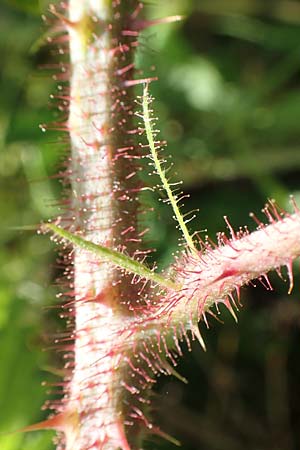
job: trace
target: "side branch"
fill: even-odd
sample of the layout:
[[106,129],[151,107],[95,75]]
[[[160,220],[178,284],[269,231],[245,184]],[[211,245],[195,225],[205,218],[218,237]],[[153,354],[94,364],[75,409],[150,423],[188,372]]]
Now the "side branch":
[[223,302],[234,315],[232,306],[235,306],[234,293],[239,294],[239,288],[258,278],[267,288],[272,289],[266,273],[272,270],[276,270],[286,266],[290,283],[289,294],[293,286],[292,262],[300,256],[300,215],[298,211],[291,215],[286,214],[283,218],[278,212],[273,204],[265,209],[271,223],[251,233],[244,232],[242,236],[233,233],[230,240],[223,234],[219,235],[219,245],[213,249],[211,244],[204,244],[206,249],[197,255],[186,254],[179,259],[176,266],[177,274],[175,281],[182,286],[179,297],[175,292],[171,294],[167,302],[162,302],[160,314],[167,309],[168,313],[167,323],[170,319],[176,323],[182,322],[187,323],[192,316],[192,323],[198,322],[212,306]]

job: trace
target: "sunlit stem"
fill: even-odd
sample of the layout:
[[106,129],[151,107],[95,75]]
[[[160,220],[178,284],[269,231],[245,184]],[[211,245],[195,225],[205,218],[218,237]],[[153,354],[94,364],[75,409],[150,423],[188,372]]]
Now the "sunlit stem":
[[147,138],[151,154],[157,173],[161,179],[162,183],[174,212],[176,218],[180,227],[186,242],[191,251],[197,254],[197,250],[183,218],[178,207],[178,203],[176,198],[173,194],[158,156],[157,152],[154,138],[154,134],[151,123],[152,118],[150,117],[149,104],[150,103],[147,83],[144,88],[142,105],[143,111],[143,119]]

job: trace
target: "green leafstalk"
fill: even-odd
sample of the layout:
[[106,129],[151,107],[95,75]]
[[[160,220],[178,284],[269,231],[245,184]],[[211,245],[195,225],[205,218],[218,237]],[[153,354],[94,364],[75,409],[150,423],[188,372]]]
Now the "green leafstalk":
[[179,290],[179,288],[176,284],[151,270],[140,262],[128,257],[124,254],[112,249],[86,240],[61,228],[54,224],[50,223],[44,225],[43,228],[46,232],[47,228],[60,237],[71,243],[76,247],[88,251],[96,256],[101,260],[109,261],[118,267],[124,269],[128,272],[139,276],[155,283],[162,287],[164,287],[175,290]]
[[166,176],[165,171],[163,168],[157,153],[157,145],[155,141],[154,132],[151,123],[154,119],[151,117],[151,113],[149,109],[149,105],[151,101],[148,91],[148,86],[146,83],[144,90],[142,101],[142,106],[143,112],[142,117],[145,128],[148,143],[150,150],[151,157],[154,163],[155,168],[165,190],[174,213],[184,237],[186,242],[188,246],[192,252],[197,253],[197,250],[191,237],[188,230],[182,215],[181,214],[178,205],[178,200],[173,193]]

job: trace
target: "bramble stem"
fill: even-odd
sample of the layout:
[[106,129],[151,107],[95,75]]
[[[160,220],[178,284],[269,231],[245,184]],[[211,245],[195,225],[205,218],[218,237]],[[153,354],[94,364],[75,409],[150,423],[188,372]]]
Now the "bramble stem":
[[[68,124],[71,144],[70,166],[68,172],[70,178],[72,202],[64,226],[71,233],[81,232],[85,239],[95,244],[100,243],[110,248],[121,246],[125,253],[133,257],[138,254],[140,238],[137,220],[139,182],[136,175],[138,168],[136,162],[138,151],[135,145],[132,108],[133,102],[130,84],[133,77],[133,54],[136,47],[137,32],[130,33],[139,2],[135,0],[118,1],[106,0],[69,0],[69,24],[68,25],[71,69],[70,92],[70,111]],[[79,425],[66,434],[66,450],[127,450],[139,440],[139,426],[130,427],[131,438],[127,436],[125,421],[128,408],[120,380],[126,380],[127,376],[118,356],[118,329],[123,326],[124,318],[133,314],[128,306],[139,300],[140,285],[132,283],[132,275],[120,273],[119,269],[112,269],[111,264],[99,259],[88,250],[77,246],[74,250],[73,269],[74,281],[71,285],[73,308],[71,312],[75,317],[74,361],[69,362],[74,368],[67,394],[66,408],[80,417]]]
[[52,406],[58,413],[47,421],[47,427],[52,427],[65,434],[59,439],[58,450],[141,450],[146,433],[157,434],[178,443],[152,424],[147,414],[149,407],[149,392],[158,374],[171,374],[185,380],[175,372],[176,360],[182,353],[181,344],[185,340],[190,349],[190,338],[198,340],[205,347],[198,326],[199,320],[205,320],[212,307],[224,303],[235,317],[234,307],[236,302],[233,294],[254,278],[260,278],[268,284],[267,274],[269,270],[287,266],[292,289],[292,261],[300,255],[300,215],[295,205],[295,213],[291,215],[281,213],[271,201],[265,212],[270,223],[265,227],[262,223],[257,231],[234,234],[231,229],[231,239],[221,234],[217,245],[201,241],[201,251],[197,250],[178,206],[179,199],[172,191],[158,153],[149,105],[150,101],[147,84],[142,98],[143,118],[151,158],[167,195],[187,245],[170,268],[171,280],[151,270],[142,263],[147,252],[142,249],[141,241],[145,231],[139,228],[138,217],[140,212],[139,195],[141,185],[138,179],[141,146],[134,140],[141,130],[133,125],[134,105],[131,87],[148,79],[138,80],[133,79],[134,56],[139,30],[147,26],[147,22],[137,18],[143,5],[137,0],[68,0],[69,18],[64,20],[69,34],[71,76],[70,83],[70,111],[68,123],[71,151],[66,177],[70,192],[67,213],[61,221],[62,227],[52,224],[44,225],[44,229],[52,231],[62,239],[73,244],[73,249],[65,257],[68,288],[65,309],[72,318],[67,324],[73,329],[63,342],[69,375],[61,404]]

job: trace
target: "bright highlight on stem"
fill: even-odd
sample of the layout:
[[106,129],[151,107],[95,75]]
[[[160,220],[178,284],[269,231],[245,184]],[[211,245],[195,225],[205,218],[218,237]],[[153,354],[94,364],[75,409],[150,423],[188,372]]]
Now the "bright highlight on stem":
[[60,237],[75,245],[77,247],[89,251],[98,257],[106,260],[130,272],[154,282],[161,286],[174,290],[178,290],[179,286],[175,283],[162,277],[162,276],[152,271],[140,262],[133,259],[120,252],[92,242],[85,239],[77,235],[71,233],[56,225],[50,223],[43,225],[44,229],[52,231]]
[[197,250],[190,235],[183,218],[178,207],[177,198],[173,194],[161,164],[157,153],[156,148],[154,137],[154,133],[151,124],[151,120],[154,120],[150,116],[149,106],[150,100],[149,95],[148,84],[146,84],[144,88],[142,105],[143,111],[143,115],[142,117],[144,122],[146,134],[151,154],[157,173],[161,179],[162,183],[174,212],[176,218],[181,229],[186,242],[188,246],[193,253],[197,253]]

